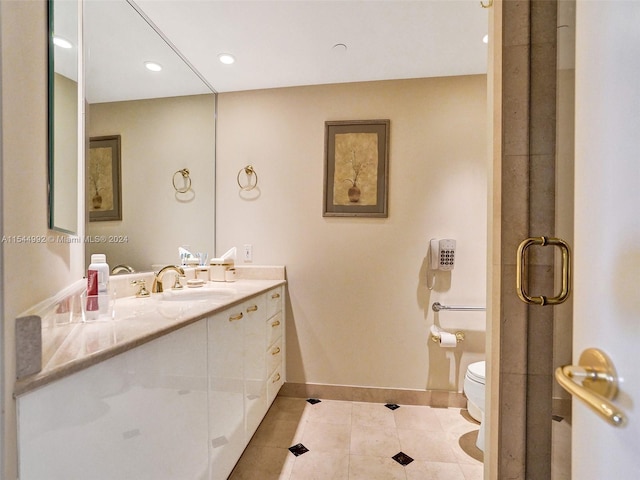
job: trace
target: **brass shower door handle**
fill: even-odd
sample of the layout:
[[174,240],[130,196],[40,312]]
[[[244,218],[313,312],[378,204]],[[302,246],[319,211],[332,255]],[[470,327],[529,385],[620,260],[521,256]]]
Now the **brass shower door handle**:
[[606,354],[600,350],[590,347],[581,354],[578,366],[570,365],[556,368],[555,377],[562,388],[585,403],[588,407],[613,426],[624,426],[627,421],[626,415],[609,401],[617,396],[618,388],[618,379],[613,364]]
[[[521,242],[517,250],[516,277],[516,287],[518,296],[524,303],[538,305],[556,305],[565,302],[570,294],[571,276],[570,250],[568,245],[564,240],[557,238],[543,237],[528,238]],[[526,276],[526,250],[533,245],[546,246],[556,246],[560,248],[562,255],[562,276],[561,291],[557,296],[551,297],[541,296],[532,296],[525,290],[524,283],[524,279]]]

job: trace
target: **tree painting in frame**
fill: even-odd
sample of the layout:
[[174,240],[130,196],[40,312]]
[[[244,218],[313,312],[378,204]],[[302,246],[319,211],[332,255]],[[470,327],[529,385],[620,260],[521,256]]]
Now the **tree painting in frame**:
[[87,181],[89,217],[90,221],[122,220],[121,201],[121,152],[120,135],[112,135],[113,136],[91,137],[90,142]]
[[325,121],[325,172],[323,216],[362,217],[387,217],[388,161],[390,120],[358,120],[354,121]]

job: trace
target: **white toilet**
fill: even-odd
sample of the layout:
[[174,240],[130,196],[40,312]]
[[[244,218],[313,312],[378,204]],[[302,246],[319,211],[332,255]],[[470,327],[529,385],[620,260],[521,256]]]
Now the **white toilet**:
[[481,423],[479,431],[476,445],[480,450],[484,451],[484,420],[485,398],[485,361],[480,361],[469,365],[465,376],[464,385],[464,392],[468,401],[467,409],[471,417]]

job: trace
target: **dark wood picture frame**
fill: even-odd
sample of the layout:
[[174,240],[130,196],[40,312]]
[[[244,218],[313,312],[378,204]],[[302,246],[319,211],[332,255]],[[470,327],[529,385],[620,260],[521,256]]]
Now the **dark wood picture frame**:
[[325,154],[323,216],[352,217],[388,217],[387,201],[388,195],[388,167],[390,119],[376,120],[325,121]]
[[122,220],[121,189],[121,135],[112,135],[90,138],[89,152],[87,164],[87,192],[89,217],[89,221],[105,221]]

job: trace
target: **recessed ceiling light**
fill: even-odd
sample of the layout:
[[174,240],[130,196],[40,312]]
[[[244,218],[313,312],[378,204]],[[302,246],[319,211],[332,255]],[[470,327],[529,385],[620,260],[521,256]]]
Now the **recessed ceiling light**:
[[482,38],[483,43],[488,44],[489,38],[488,34],[484,35],[483,40]]
[[226,65],[229,65],[235,63],[235,58],[233,55],[226,53],[222,53],[218,55],[218,58],[220,62]]
[[69,49],[73,46],[71,42],[61,37],[53,35],[53,41],[54,45],[58,46],[65,49]]
[[144,63],[144,64],[147,69],[154,72],[158,72],[162,70],[162,66],[159,64],[155,62],[148,61]]

